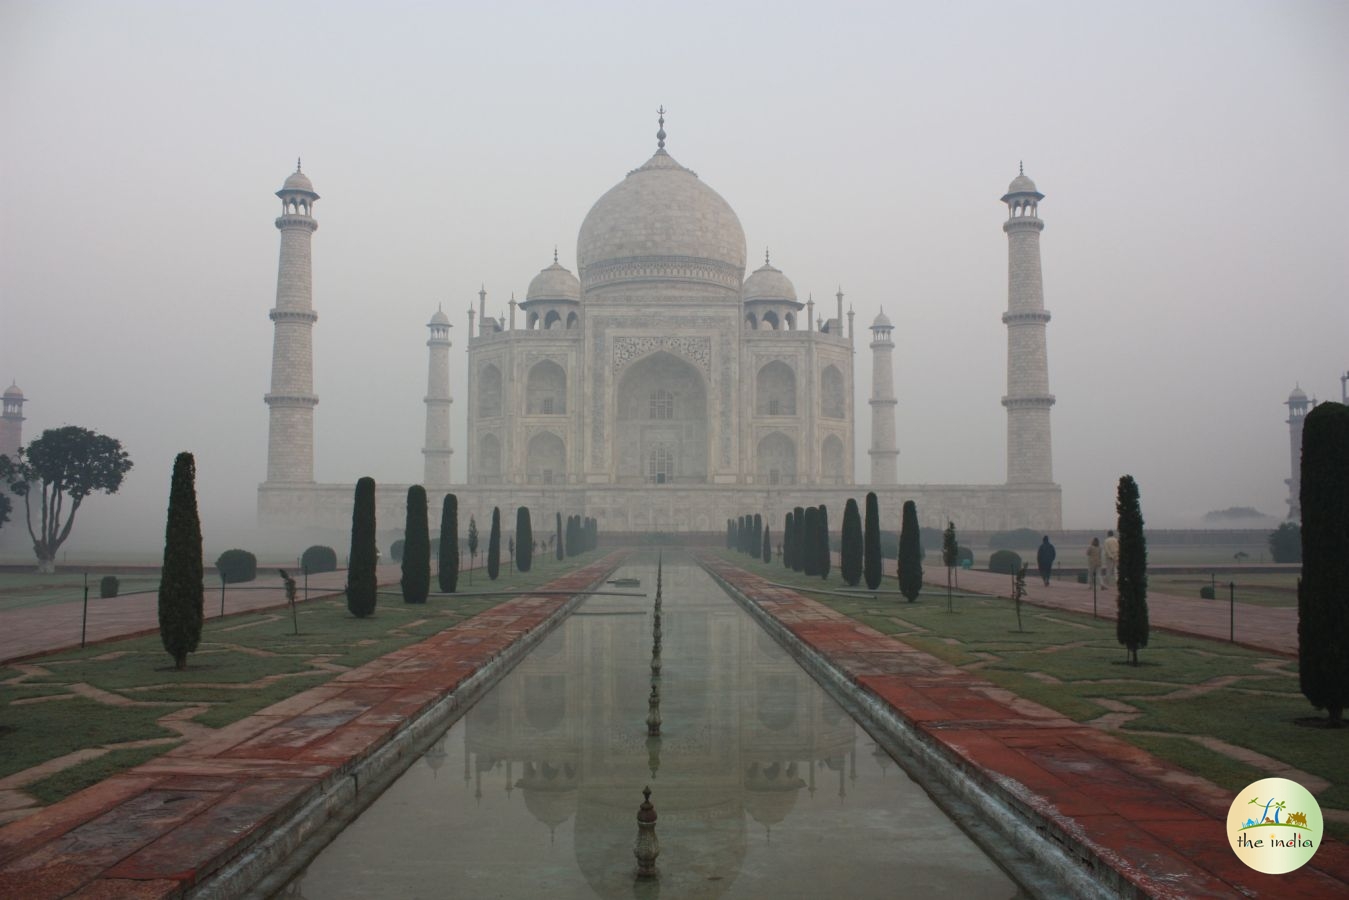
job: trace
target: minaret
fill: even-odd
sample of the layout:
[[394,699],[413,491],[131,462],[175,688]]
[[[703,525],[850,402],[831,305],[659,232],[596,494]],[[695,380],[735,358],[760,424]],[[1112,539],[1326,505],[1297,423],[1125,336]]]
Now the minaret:
[[319,199],[309,179],[301,172],[298,159],[296,168],[276,194],[282,201],[282,214],[274,222],[281,235],[276,305],[269,315],[275,325],[270,392],[264,398],[270,409],[267,482],[313,482],[313,412],[319,400],[313,391],[312,328],[317,317],[312,308],[311,238],[318,225],[312,215],[313,203]]
[[450,485],[450,466],[452,450],[450,446],[450,409],[452,401],[449,388],[450,321],[442,309],[438,309],[427,326],[431,333],[427,345],[429,349],[428,386],[426,398],[426,420],[424,456],[424,487]]
[[1052,482],[1052,454],[1050,410],[1056,399],[1048,391],[1048,369],[1045,327],[1051,316],[1044,308],[1039,239],[1044,226],[1038,215],[1038,201],[1044,197],[1022,170],[1001,199],[1009,206],[1009,218],[1002,226],[1009,239],[1008,311],[1001,318],[1008,328],[1007,391],[1001,402],[1008,410],[1007,479],[1008,484]]
[[892,485],[897,483],[897,457],[899,452],[896,446],[895,408],[897,404],[894,393],[892,324],[882,309],[871,326],[872,336],[873,382],[870,403],[872,410],[871,435],[871,483],[875,485]]
[[26,401],[23,393],[16,383],[12,383],[10,387],[4,391],[2,413],[0,413],[0,455],[4,455],[17,462],[17,452],[22,445],[22,424],[25,419],[22,413],[22,406]]
[[1302,450],[1302,436],[1304,420],[1309,408],[1309,402],[1306,393],[1301,390],[1299,386],[1295,386],[1286,403],[1289,409],[1288,423],[1290,439],[1291,478],[1284,480],[1289,489],[1288,508],[1287,519],[1299,522],[1301,517],[1300,502],[1300,470]]

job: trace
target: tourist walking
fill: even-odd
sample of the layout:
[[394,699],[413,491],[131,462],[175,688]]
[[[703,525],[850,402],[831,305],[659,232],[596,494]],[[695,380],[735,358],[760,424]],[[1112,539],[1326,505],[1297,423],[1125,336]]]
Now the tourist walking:
[[1099,578],[1103,555],[1099,538],[1093,537],[1091,542],[1086,551],[1088,563],[1088,583],[1090,587],[1095,588],[1099,585]]
[[1037,552],[1037,564],[1039,572],[1046,586],[1049,586],[1054,561],[1056,557],[1056,549],[1050,542],[1049,538],[1046,534]]
[[1119,541],[1114,531],[1110,530],[1104,543],[1105,574],[1107,587],[1114,585],[1116,580],[1116,573],[1119,556]]

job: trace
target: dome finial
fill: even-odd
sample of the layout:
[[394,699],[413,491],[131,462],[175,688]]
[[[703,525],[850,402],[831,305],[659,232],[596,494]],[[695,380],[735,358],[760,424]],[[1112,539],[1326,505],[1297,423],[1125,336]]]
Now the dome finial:
[[558,249],[556,243],[555,245],[553,255],[554,266],[558,264]]
[[1024,161],[1019,159],[1019,174],[1024,176]]
[[301,158],[297,156],[297,166],[296,171],[297,173],[301,171]]
[[769,248],[765,247],[765,266],[770,265],[770,257]]
[[662,104],[658,110],[658,123],[659,129],[657,133],[658,143],[658,150],[664,150],[666,134],[663,127],[665,110]]

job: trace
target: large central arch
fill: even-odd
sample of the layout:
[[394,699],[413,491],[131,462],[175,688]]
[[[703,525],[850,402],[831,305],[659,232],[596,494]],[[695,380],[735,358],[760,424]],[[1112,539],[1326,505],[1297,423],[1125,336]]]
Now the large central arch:
[[614,444],[616,480],[621,483],[706,483],[709,475],[709,418],[707,388],[702,375],[692,364],[666,351],[658,351],[630,365],[622,374],[617,386]]

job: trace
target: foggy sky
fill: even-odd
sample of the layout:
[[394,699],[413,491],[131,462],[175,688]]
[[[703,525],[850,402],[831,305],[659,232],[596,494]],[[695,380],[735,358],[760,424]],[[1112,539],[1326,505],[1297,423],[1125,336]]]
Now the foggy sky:
[[158,545],[174,453],[196,452],[207,552],[253,522],[257,484],[265,477],[268,387],[278,246],[276,191],[301,155],[317,192],[314,273],[317,480],[417,482],[422,473],[427,321],[440,303],[451,317],[454,475],[463,478],[466,311],[484,283],[495,315],[553,256],[575,272],[575,235],[592,202],[655,151],[655,107],[666,105],[669,152],[723,196],[742,219],[752,272],[765,251],[825,317],[839,285],[858,314],[857,475],[868,476],[870,357],[865,329],[881,306],[894,322],[901,483],[1000,483],[1005,477],[1006,245],[1002,196],[1021,161],[1040,189],[1054,448],[1066,527],[1112,525],[1114,484],[1123,472],[1137,477],[1150,526],[1197,526],[1204,512],[1239,504],[1283,516],[1290,459],[1284,402],[1296,383],[1318,399],[1337,399],[1349,361],[1349,264],[1342,217],[1349,209],[1349,5],[1339,2],[1098,4],[574,4],[473,6],[6,2],[0,7],[0,376],[27,393],[25,439],[67,423],[120,437],[137,464],[119,496],[90,498],[68,547],[74,553],[110,534]]

